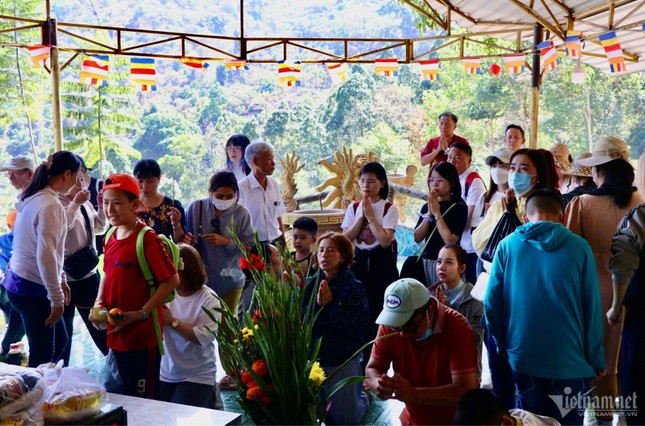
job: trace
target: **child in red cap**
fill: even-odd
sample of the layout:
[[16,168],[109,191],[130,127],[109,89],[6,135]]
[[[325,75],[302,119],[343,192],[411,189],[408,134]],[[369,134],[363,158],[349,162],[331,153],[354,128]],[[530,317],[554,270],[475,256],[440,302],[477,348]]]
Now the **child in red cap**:
[[[146,232],[144,236],[144,250],[146,259],[158,285],[154,294],[150,296],[150,288],[142,273],[137,257],[136,242],[139,232],[144,225],[138,220],[137,213],[145,207],[139,199],[139,187],[134,177],[124,174],[113,174],[106,179],[103,187],[102,200],[105,213],[111,225],[117,227],[108,240],[104,241],[104,273],[99,289],[95,306],[102,306],[110,310],[117,308],[123,311],[120,317],[111,317],[112,323],[108,325],[107,345],[114,353],[118,371],[124,385],[123,394],[154,399],[156,395],[159,381],[160,353],[151,314],[156,309],[161,318],[160,307],[163,301],[179,283],[177,272],[162,243],[154,232]],[[99,321],[90,316],[96,327]]]

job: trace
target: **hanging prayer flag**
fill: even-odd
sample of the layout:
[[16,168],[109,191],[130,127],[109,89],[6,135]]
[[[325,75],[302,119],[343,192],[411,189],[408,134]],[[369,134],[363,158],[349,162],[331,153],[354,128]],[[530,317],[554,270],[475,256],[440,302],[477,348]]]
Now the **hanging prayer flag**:
[[518,74],[524,72],[526,68],[526,62],[525,57],[522,53],[518,55],[512,55],[503,57],[505,64],[505,70],[506,74]]
[[419,61],[422,76],[424,80],[430,80],[434,81],[440,78],[440,74],[439,61],[438,59],[433,59],[431,60],[423,60]]
[[570,56],[578,59],[581,55],[581,31],[567,31],[565,39],[566,53]]
[[599,39],[605,51],[605,53],[610,65],[610,70],[612,73],[626,71],[625,62],[623,56],[623,52],[619,41],[614,31],[599,35]]
[[232,71],[233,70],[238,71],[245,70],[249,70],[249,68],[246,61],[240,60],[226,60],[225,63],[226,70]]
[[155,62],[154,58],[142,58],[132,57],[130,66],[131,76],[131,83],[137,90],[144,91],[156,91],[156,77]]
[[547,72],[556,68],[560,63],[557,52],[552,41],[546,41],[541,43],[536,46],[540,50],[544,63],[544,71]]
[[278,64],[278,78],[279,84],[283,87],[293,87],[301,85],[300,78],[300,62],[296,62],[293,64],[286,63],[285,61],[280,61]]
[[109,56],[105,55],[87,55],[82,64],[80,76],[80,81],[82,84],[107,86],[109,67]]
[[49,57],[51,46],[43,45],[36,45],[32,46],[27,46],[30,55],[33,62],[35,68],[39,68],[44,67]]
[[464,66],[465,73],[472,74],[482,74],[481,67],[481,58],[466,58],[462,59]]
[[350,75],[351,71],[347,63],[330,63],[325,65],[326,66],[333,84],[340,84],[346,81]]
[[183,64],[196,69],[205,69],[209,67],[209,64],[204,60],[195,59],[191,58],[181,58],[180,60]]
[[393,77],[398,76],[399,67],[398,60],[395,56],[394,58],[384,58],[375,60],[375,71],[376,75],[386,77]]

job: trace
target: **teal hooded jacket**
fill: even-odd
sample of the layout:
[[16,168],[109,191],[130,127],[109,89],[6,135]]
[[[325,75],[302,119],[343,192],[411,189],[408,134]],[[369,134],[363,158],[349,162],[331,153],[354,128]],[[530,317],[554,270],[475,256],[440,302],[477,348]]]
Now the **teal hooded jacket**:
[[484,302],[488,331],[493,335],[499,352],[506,352],[513,371],[537,377],[553,379],[569,379],[595,377],[598,371],[605,369],[603,342],[603,315],[594,256],[588,243],[557,222],[533,222],[521,226],[499,244],[492,266],[490,279]]

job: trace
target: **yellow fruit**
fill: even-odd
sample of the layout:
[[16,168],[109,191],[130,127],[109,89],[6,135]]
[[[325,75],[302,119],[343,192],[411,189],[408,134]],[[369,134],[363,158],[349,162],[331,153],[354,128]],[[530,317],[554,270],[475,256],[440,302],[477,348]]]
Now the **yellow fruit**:
[[91,308],[91,316],[95,321],[100,323],[105,322],[106,322],[108,317],[108,313],[107,308],[106,308],[102,306],[98,306]]

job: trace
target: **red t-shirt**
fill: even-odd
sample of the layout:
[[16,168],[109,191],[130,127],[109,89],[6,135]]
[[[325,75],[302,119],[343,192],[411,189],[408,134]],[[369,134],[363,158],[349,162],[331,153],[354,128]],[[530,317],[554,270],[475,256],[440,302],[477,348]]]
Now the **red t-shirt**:
[[[438,313],[433,329],[433,334],[428,338],[419,342],[413,341],[399,333],[393,336],[375,342],[370,356],[387,365],[392,363],[394,372],[401,374],[415,387],[436,387],[452,384],[452,374],[478,373],[477,351],[474,334],[466,319],[456,311],[438,303],[433,297],[432,301]],[[452,424],[456,407],[434,407],[418,404],[407,403],[400,416],[400,420],[403,425],[436,424]],[[392,333],[391,328],[381,325],[378,331],[378,337]]]
[[[421,153],[421,158],[429,154],[439,146],[440,142],[440,137],[436,137],[429,140],[426,146]],[[470,143],[464,138],[455,134],[454,133],[450,144],[457,142],[461,142],[466,144]],[[442,152],[435,158],[435,162],[443,162],[447,161],[447,152]]]
[[[139,224],[135,230],[126,238],[122,240],[116,240],[116,231],[109,240],[104,243],[104,269],[105,277],[104,300],[106,307],[110,309],[118,307],[124,311],[139,311],[150,297],[150,288],[144,277],[138,262],[136,251],[136,242],[139,231],[143,225]],[[122,351],[130,351],[141,350],[157,346],[157,341],[152,318],[134,322],[124,327],[121,331],[107,335],[107,346],[112,349]],[[144,237],[144,250],[147,262],[157,282],[161,282],[173,276],[177,272],[161,241],[155,233],[148,231]],[[158,309],[159,318],[163,318],[159,306]],[[108,332],[113,328],[108,324]],[[162,329],[164,321],[160,321]]]

